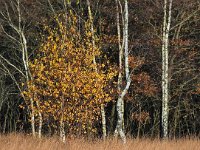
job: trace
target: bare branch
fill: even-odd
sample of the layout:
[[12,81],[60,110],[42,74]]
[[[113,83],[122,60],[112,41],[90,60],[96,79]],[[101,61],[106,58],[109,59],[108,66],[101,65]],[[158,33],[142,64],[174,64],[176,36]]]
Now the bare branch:
[[5,58],[0,54],[0,58],[2,58],[6,63],[14,68],[19,72],[25,77],[25,74],[18,68]]
[[196,14],[200,11],[200,7],[195,11],[193,12],[187,17],[180,22],[175,25],[176,26],[171,27],[170,31],[171,30],[172,30],[178,26],[183,24]]
[[8,37],[19,44],[21,43],[15,38],[6,32],[2,24],[1,26],[2,30],[6,35]]

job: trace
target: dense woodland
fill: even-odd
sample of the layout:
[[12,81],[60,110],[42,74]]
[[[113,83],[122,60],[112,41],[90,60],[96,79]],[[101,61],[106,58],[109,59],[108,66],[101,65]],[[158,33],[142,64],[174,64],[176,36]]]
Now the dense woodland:
[[103,138],[119,135],[125,143],[126,136],[137,137],[151,137],[178,138],[188,136],[200,136],[200,4],[199,0],[0,0],[0,130],[1,134],[13,132],[23,132],[39,137],[57,135],[65,142],[65,136],[82,136],[88,138]]

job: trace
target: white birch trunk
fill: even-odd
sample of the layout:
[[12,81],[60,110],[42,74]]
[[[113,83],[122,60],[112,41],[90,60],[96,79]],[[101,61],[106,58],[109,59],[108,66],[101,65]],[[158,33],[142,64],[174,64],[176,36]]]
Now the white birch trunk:
[[105,114],[104,105],[101,105],[101,110],[102,122],[102,126],[103,136],[103,140],[107,139],[106,138],[106,119]]
[[64,144],[66,142],[65,129],[64,128],[63,115],[62,116],[60,122],[60,139]]
[[[9,21],[12,28],[13,26],[13,28],[19,35],[20,39],[20,43],[22,50],[22,59],[24,66],[26,78],[27,83],[30,80],[31,76],[31,74],[29,70],[28,59],[28,58],[27,41],[22,27],[21,26],[21,21],[22,19],[20,6],[20,2],[21,1],[17,0],[17,4],[16,6],[18,14],[18,27],[15,26],[11,21],[10,16],[9,18],[10,20]],[[33,99],[30,99],[31,103],[31,119],[32,133],[34,137],[36,135],[35,128],[35,118],[34,103]],[[8,15],[9,17],[9,14]]]
[[[24,69],[25,74],[15,66],[8,61],[6,60],[7,63],[12,66],[22,74],[26,81],[27,82],[31,80],[31,75],[28,62],[29,62],[28,57],[29,57],[28,54],[27,42],[26,37],[24,31],[24,27],[22,27],[22,17],[20,4],[20,0],[16,0],[16,1],[12,3],[14,4],[12,8],[13,9],[12,11],[16,12],[18,19],[16,23],[12,21],[12,17],[10,16],[9,9],[6,3],[5,4],[6,13],[3,13],[1,10],[0,12],[3,16],[5,20],[8,24],[16,33],[18,37],[16,38],[5,31],[2,25],[2,28],[4,32],[8,37],[9,38],[15,42],[17,42],[19,45],[22,55],[22,61]],[[35,126],[35,116],[34,103],[34,99],[30,99],[30,115],[31,121],[32,135],[34,136],[36,135]],[[40,121],[40,126],[42,126],[42,117],[39,117]],[[22,89],[18,86],[18,87],[21,93]],[[40,112],[39,111],[39,116],[42,116]],[[39,132],[41,128],[42,127],[39,127]],[[23,97],[25,100],[24,94]],[[15,80],[14,80],[15,82],[17,81]],[[19,84],[17,83],[16,83],[17,85]],[[3,58],[2,55],[1,57]],[[28,86],[27,89],[29,88]]]
[[39,121],[38,133],[38,137],[41,138],[42,136],[42,126],[43,122],[42,113],[41,115],[39,104],[37,100],[36,102],[37,107],[38,111]]
[[[19,28],[19,32],[21,39],[22,54],[22,58],[25,70],[26,80],[27,83],[30,79],[29,78],[30,76],[28,62],[28,57],[27,44],[26,39],[22,30],[20,29],[22,28]],[[31,119],[32,133],[34,137],[36,135],[35,128],[35,116],[34,105],[34,101],[31,97],[30,101],[31,103]],[[27,88],[29,88],[28,86]]]
[[[118,80],[118,84],[117,89],[118,87],[118,93],[121,93],[122,87],[122,71],[123,69],[122,64],[123,66],[122,62],[123,54],[123,49],[121,43],[121,37],[120,22],[119,9],[118,4],[118,0],[115,0],[116,6],[116,17],[117,29],[118,41],[119,57],[119,67]],[[118,136],[118,132],[117,127],[114,132],[114,136],[116,137]]]
[[[125,69],[126,85],[122,91],[121,83],[122,85],[122,73],[119,73],[118,80],[118,86],[119,94],[117,102],[117,117],[118,115],[117,126],[115,132],[115,134],[119,134],[124,143],[126,143],[126,137],[123,129],[124,115],[124,97],[126,94],[130,86],[131,82],[130,74],[129,69],[129,64],[128,59],[129,55],[128,46],[128,4],[127,0],[125,0],[124,15],[124,19],[123,36],[123,41],[124,43],[122,45],[124,44],[124,61]],[[119,68],[123,69],[122,68],[122,54],[123,52],[121,51],[123,47],[120,43],[120,33],[119,18],[119,14],[117,14],[117,24],[119,48],[119,63],[120,61]],[[117,6],[119,1],[116,0],[116,4]],[[117,7],[118,10],[118,6]]]
[[42,136],[42,122],[43,122],[41,113],[39,113],[39,122],[38,133],[38,137],[41,138]]
[[[91,28],[92,38],[93,50],[93,52],[96,45],[95,44],[94,30],[93,23],[93,19],[90,5],[90,1],[88,0],[87,0],[88,12],[90,22]],[[105,104],[101,104],[101,112],[102,122],[102,126],[103,140],[105,140],[107,135],[106,124],[106,119],[104,105]],[[98,72],[96,64],[96,59],[94,54],[93,58],[93,62],[95,66],[95,71]]]
[[[119,67],[118,80],[118,84],[117,89],[118,87],[118,93],[121,93],[122,91],[122,80],[123,64],[123,56],[124,52],[123,54],[124,44],[124,36],[123,37],[122,44],[121,41],[121,33],[120,24],[119,5],[118,7],[119,3],[121,7],[121,5],[120,1],[116,0],[115,0],[116,6],[116,17],[117,29],[118,41],[119,57]],[[122,119],[123,117],[122,123],[123,129],[124,127],[124,103],[122,100]],[[118,135],[117,127],[114,132],[114,136],[117,137]],[[122,16],[122,21],[124,25],[124,21]],[[124,32],[122,33],[124,34]]]
[[[169,101],[169,67],[168,69],[169,61],[168,63],[169,59],[168,53],[169,55],[169,48],[168,50],[169,44],[169,33],[171,21],[171,16],[172,0],[168,0],[170,1],[168,3],[167,0],[164,0],[164,14],[163,29],[162,46],[162,121],[161,119],[162,127],[162,133],[163,138],[167,138],[168,136],[168,125],[169,107],[168,105]],[[169,5],[168,12],[167,9],[167,3]]]

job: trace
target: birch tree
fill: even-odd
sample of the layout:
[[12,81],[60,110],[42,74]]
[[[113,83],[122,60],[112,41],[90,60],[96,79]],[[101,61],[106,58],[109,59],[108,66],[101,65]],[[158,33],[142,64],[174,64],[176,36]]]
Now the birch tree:
[[[121,5],[120,1],[116,0],[117,16],[117,28],[118,36],[119,54],[119,69],[120,69],[118,77],[118,91],[119,93],[117,101],[117,118],[118,116],[117,124],[116,128],[115,133],[117,136],[119,134],[124,143],[126,143],[126,137],[123,129],[124,115],[123,116],[124,110],[123,112],[124,106],[124,97],[126,94],[130,86],[131,82],[131,80],[129,68],[129,59],[128,40],[128,1],[126,0],[124,2],[124,13],[123,32],[123,36],[122,45],[121,42],[120,28],[119,21],[119,12],[118,5],[119,3],[121,7]],[[124,55],[124,59],[125,77],[125,83],[126,81],[125,87],[122,87],[122,63],[123,53]],[[123,51],[124,49],[124,53]]]
[[[91,10],[90,2],[91,1],[87,0],[88,12],[89,19],[91,32],[92,36],[92,40],[93,50],[94,52],[95,46],[95,42],[94,38],[95,40],[94,33],[93,18]],[[105,140],[107,134],[106,127],[106,120],[105,111],[104,104],[101,104],[101,112],[102,124],[103,140]],[[93,59],[93,63],[95,66],[95,71],[98,72],[96,64],[96,59],[94,55]]]
[[[60,130],[60,136],[62,141],[65,142],[65,129],[67,129],[69,134],[77,136],[84,135],[95,134],[98,132],[93,124],[97,123],[100,117],[101,105],[105,104],[112,100],[112,89],[108,86],[116,72],[114,68],[110,67],[111,65],[104,63],[97,63],[95,67],[93,61],[94,57],[100,57],[100,48],[96,47],[93,50],[92,37],[90,29],[90,23],[86,21],[84,33],[80,34],[77,25],[77,17],[72,14],[68,16],[68,20],[71,24],[70,26],[66,26],[63,22],[65,21],[65,15],[60,15],[60,17],[55,17],[56,23],[58,21],[57,28],[47,28],[49,35],[45,41],[40,47],[37,58],[29,64],[33,79],[28,84],[31,90],[23,91],[28,98],[35,96],[34,102],[38,102],[41,107],[41,111],[45,121],[51,118],[56,122],[60,122],[55,124],[56,128]],[[105,66],[109,66],[109,69],[107,68],[105,73]],[[36,91],[34,96],[31,91]],[[98,72],[94,69],[98,67]],[[97,44],[97,39],[94,39]]]
[[[11,31],[15,34],[11,34],[5,30],[3,25],[1,25],[1,27],[5,36],[11,40],[11,42],[15,44],[19,50],[21,54],[20,62],[22,63],[23,69],[19,69],[16,65],[11,63],[11,62],[1,55],[0,56],[1,59],[7,64],[12,67],[21,74],[22,78],[24,78],[26,81],[27,83],[32,77],[30,71],[28,61],[29,63],[29,58],[27,42],[27,38],[25,34],[25,26],[23,25],[22,16],[22,12],[20,0],[15,0],[17,1],[10,1],[10,3],[4,3],[5,9],[5,11],[0,11],[1,16],[3,17],[3,21],[13,30]],[[30,99],[30,103],[31,103],[30,107],[31,107],[30,111],[31,121],[32,133],[34,137],[36,135],[35,126],[35,115],[33,99]],[[41,113],[39,111],[39,124],[38,133],[39,137],[41,137],[42,119]],[[25,98],[22,92],[22,87],[20,87],[20,84],[16,81],[15,77],[10,74],[11,77],[17,86],[19,91],[22,93],[22,96],[25,100]],[[16,22],[10,12],[16,12],[15,17],[17,18]],[[9,74],[9,69],[4,67],[8,72]]]
[[169,71],[168,63],[169,55],[169,34],[171,22],[171,14],[172,4],[172,0],[166,1],[168,0],[164,0],[164,12],[163,23],[162,40],[162,121],[161,119],[162,127],[162,133],[163,138],[167,138],[168,136],[168,125],[169,107],[168,105],[169,101],[169,75],[168,77]]

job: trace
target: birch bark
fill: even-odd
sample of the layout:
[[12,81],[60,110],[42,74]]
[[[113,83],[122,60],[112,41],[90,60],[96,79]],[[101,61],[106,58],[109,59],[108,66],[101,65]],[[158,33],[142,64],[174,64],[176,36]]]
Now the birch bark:
[[[90,23],[91,28],[92,38],[93,52],[94,50],[96,45],[95,44],[94,30],[93,23],[93,18],[91,10],[90,2],[91,1],[87,0],[88,12]],[[106,118],[104,104],[101,104],[101,111],[102,125],[103,139],[104,141],[107,135],[106,124]],[[93,62],[95,66],[95,71],[98,72],[96,64],[96,59],[94,54],[93,58]]]
[[[22,22],[22,18],[21,5],[20,0],[16,0],[16,1],[12,3],[14,4],[12,8],[11,6],[12,11],[16,12],[17,21],[15,23],[13,20],[11,14],[10,16],[10,11],[8,6],[6,2],[5,5],[5,12],[1,11],[0,12],[4,19],[16,34],[17,36],[16,38],[5,31],[3,25],[2,28],[6,36],[12,40],[13,42],[17,43],[21,52],[21,61],[23,65],[24,69],[22,70],[21,70],[18,68],[13,64],[12,64],[7,60],[5,60],[3,56],[0,56],[3,59],[10,65],[13,67],[22,74],[26,82],[29,82],[32,78],[31,73],[29,67],[29,57],[27,43],[27,38],[25,34],[24,27]],[[37,101],[35,104],[34,99],[30,99],[30,115],[31,121],[32,135],[35,136],[36,136],[35,123],[35,110],[34,105],[36,105],[36,106],[39,111],[39,104]],[[38,112],[39,118],[39,126],[38,131],[39,137],[41,137],[42,123],[42,116],[40,112]],[[22,92],[21,88],[18,86],[20,92]],[[25,99],[24,95],[22,93],[23,98]],[[27,88],[28,89],[29,89],[28,85]],[[17,81],[15,80],[14,80],[15,82]]]
[[[162,127],[162,134],[163,138],[167,138],[168,136],[168,125],[169,107],[168,105],[169,101],[169,64],[169,43],[169,34],[171,22],[171,14],[172,4],[172,0],[169,0],[169,2],[166,1],[168,0],[164,0],[164,13],[163,22],[162,47],[162,115],[161,119]],[[167,5],[168,7],[168,12],[167,9]]]
[[[123,33],[123,39],[122,46],[120,43],[121,39],[119,21],[119,12],[118,5],[119,1],[116,0],[117,16],[117,30],[118,34],[119,52],[119,69],[120,69],[118,77],[118,91],[119,93],[117,101],[117,115],[118,117],[117,124],[115,132],[115,134],[119,134],[123,142],[126,143],[126,138],[123,127],[124,117],[123,112],[124,114],[124,97],[126,94],[130,86],[131,82],[129,67],[129,63],[128,60],[129,56],[128,45],[128,1],[126,0],[124,2],[124,14]],[[123,52],[123,48],[124,50],[124,65],[125,71],[126,85],[123,89],[122,86],[122,64]]]
[[[30,79],[30,73],[28,63],[28,57],[27,42],[26,37],[24,33],[24,30],[22,26],[22,16],[21,11],[20,2],[21,1],[17,0],[16,1],[12,8],[13,9],[12,11],[16,12],[17,22],[15,22],[13,21],[11,16],[10,15],[9,9],[7,3],[4,3],[5,7],[5,12],[1,11],[0,12],[4,19],[17,35],[17,38],[16,38],[8,33],[4,30],[3,25],[2,28],[4,32],[12,41],[17,43],[21,51],[22,57],[22,59],[21,59],[24,69],[24,71],[19,71],[21,72],[25,72],[23,75],[27,83]],[[34,137],[36,135],[35,128],[35,117],[34,104],[33,99],[30,99],[30,105],[31,109],[30,113],[31,119],[31,123],[32,133]],[[6,61],[8,64],[14,66],[14,65],[9,63],[9,61]],[[18,71],[17,67],[15,67]],[[20,92],[21,90],[19,86]],[[23,98],[25,99],[24,95]]]

